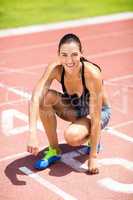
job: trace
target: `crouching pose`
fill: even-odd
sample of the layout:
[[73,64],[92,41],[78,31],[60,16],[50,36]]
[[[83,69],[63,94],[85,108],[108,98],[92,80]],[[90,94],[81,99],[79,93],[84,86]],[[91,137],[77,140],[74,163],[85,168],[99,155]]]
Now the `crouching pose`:
[[[60,41],[58,48],[58,59],[47,67],[46,71],[38,82],[33,92],[32,97],[30,104],[29,119],[30,127],[30,131],[27,148],[28,152],[32,153],[33,155],[37,155],[39,150],[38,138],[37,137],[36,128],[38,117],[40,117],[46,133],[49,143],[49,148],[42,159],[37,161],[34,166],[38,169],[44,169],[56,161],[60,159],[61,150],[60,150],[58,141],[57,132],[57,116],[64,120],[69,121],[70,125],[66,129],[64,132],[65,139],[68,144],[74,146],[78,146],[83,144],[89,141],[90,148],[90,152],[88,156],[88,172],[91,174],[95,174],[99,173],[97,162],[98,151],[98,147],[100,140],[100,135],[101,131],[108,123],[111,115],[110,108],[107,96],[105,92],[101,71],[100,67],[84,58],[82,54],[82,48],[80,40],[75,34],[66,34]],[[62,93],[55,90],[51,90],[50,87],[51,83],[55,78],[62,86]]]

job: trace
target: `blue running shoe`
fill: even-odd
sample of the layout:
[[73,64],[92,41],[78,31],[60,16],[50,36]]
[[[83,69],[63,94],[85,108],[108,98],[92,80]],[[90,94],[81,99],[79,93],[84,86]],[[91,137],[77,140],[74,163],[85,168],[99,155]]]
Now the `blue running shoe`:
[[[91,147],[90,140],[86,146],[82,148],[83,153],[85,154],[89,154],[91,149]],[[97,146],[97,153],[99,153],[102,148],[100,144],[100,141],[99,144]]]
[[44,153],[44,157],[36,162],[34,165],[34,168],[40,170],[46,169],[47,168],[52,164],[61,159],[61,156],[59,150],[54,149],[54,148],[49,147],[48,151],[45,151]]

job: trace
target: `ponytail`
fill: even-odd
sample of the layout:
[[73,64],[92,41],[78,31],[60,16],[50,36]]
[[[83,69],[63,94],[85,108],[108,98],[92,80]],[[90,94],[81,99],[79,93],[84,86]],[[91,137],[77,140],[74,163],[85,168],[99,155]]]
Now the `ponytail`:
[[97,67],[100,71],[101,72],[102,71],[100,67],[101,66],[99,66],[96,64],[83,57],[81,57],[80,60],[82,62],[87,62],[92,64]]

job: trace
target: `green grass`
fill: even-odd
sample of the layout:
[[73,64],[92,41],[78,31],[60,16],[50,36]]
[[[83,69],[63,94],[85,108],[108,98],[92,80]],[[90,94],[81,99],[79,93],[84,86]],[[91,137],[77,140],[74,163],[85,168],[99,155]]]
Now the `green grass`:
[[66,20],[83,18],[92,16],[96,16],[114,13],[120,12],[133,11],[133,0],[0,0],[0,29],[5,28],[24,26],[36,24],[42,24],[46,23],[62,21]]

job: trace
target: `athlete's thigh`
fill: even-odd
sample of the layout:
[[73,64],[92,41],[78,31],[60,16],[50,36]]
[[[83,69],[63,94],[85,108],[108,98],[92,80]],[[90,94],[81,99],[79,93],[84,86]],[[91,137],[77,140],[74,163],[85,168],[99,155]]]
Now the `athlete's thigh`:
[[70,124],[65,132],[69,134],[70,134],[74,135],[72,134],[80,135],[81,138],[84,138],[89,136],[90,135],[90,131],[91,123],[89,118],[85,117],[82,117],[78,119],[74,122]]
[[53,92],[54,97],[57,97],[55,98],[56,100],[54,104],[53,103],[53,108],[55,111],[57,115],[58,116],[64,120],[72,122],[76,121],[77,118],[75,109],[73,107],[71,104],[70,100],[67,98],[61,93],[57,91],[53,90],[49,90],[52,94]]

